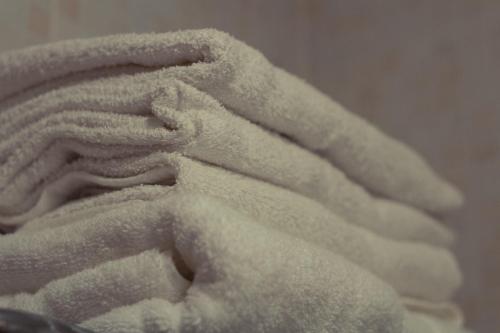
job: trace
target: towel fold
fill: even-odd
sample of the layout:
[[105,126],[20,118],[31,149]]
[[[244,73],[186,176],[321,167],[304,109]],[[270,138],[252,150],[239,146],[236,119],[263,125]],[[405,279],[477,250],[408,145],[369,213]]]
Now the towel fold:
[[11,106],[21,93],[46,81],[64,78],[76,73],[90,71],[109,66],[116,66],[118,71],[120,66],[135,64],[147,71],[158,69],[162,76],[179,79],[211,95],[239,115],[292,138],[312,151],[320,152],[352,178],[371,190],[424,209],[439,212],[456,207],[461,204],[462,198],[459,192],[435,174],[423,159],[408,147],[390,138],[297,78],[272,65],[258,52],[225,34],[212,30],[199,30],[163,34],[135,35],[121,35],[91,39],[67,41],[10,52],[0,56],[0,99],[4,99],[4,104]]
[[[87,322],[83,324],[90,327],[106,321],[115,330],[122,326],[116,321],[110,321],[109,312],[117,308],[124,308],[116,311],[131,311],[137,316],[140,308],[148,299],[158,299],[158,303],[181,303],[192,283],[182,276],[178,269],[182,269],[180,263],[175,264],[170,252],[161,253],[156,250],[149,250],[137,255],[109,261],[66,277],[54,281],[46,285],[33,294],[23,293],[13,296],[0,296],[0,307],[4,307],[36,313],[53,317],[71,323]],[[422,313],[406,312],[404,333],[441,332],[462,332],[458,325]],[[109,328],[99,328],[99,332],[109,332]],[[187,279],[193,280],[192,275],[188,274]],[[432,328],[441,328],[434,332]],[[444,326],[448,330],[441,330]],[[119,322],[123,321],[122,317]]]
[[[423,244],[390,240],[348,223],[313,200],[279,187],[190,159],[177,153],[154,153],[141,157],[106,160],[81,159],[66,167],[40,195],[40,199],[35,207],[29,212],[31,219],[53,209],[85,188],[103,187],[107,190],[142,184],[156,184],[160,183],[172,185],[162,188],[168,191],[172,188],[177,188],[218,197],[237,209],[271,227],[304,239],[343,255],[348,259],[371,271],[394,287],[401,295],[437,301],[447,300],[461,283],[461,276],[454,258],[448,250]],[[72,212],[67,211],[60,214],[59,218],[50,217],[45,220],[43,216],[30,222],[35,230],[46,229],[73,222],[75,214],[85,215],[80,209]],[[124,191],[108,194],[107,204],[117,201],[129,200],[135,196],[125,189]],[[98,213],[91,213],[90,218],[96,218],[99,212],[99,203],[93,203],[90,207]],[[143,196],[146,190],[142,185],[135,191],[139,197]],[[156,188],[149,197],[155,197],[161,187]],[[125,207],[130,204],[126,202],[121,206]]]
[[[175,304],[183,301],[192,282],[193,277],[184,278],[178,270],[181,263],[175,264],[170,252],[161,253],[157,250],[149,250],[137,255],[110,261],[54,281],[48,284],[33,294],[24,293],[13,296],[0,296],[0,307],[4,307],[36,313],[52,317],[70,323],[81,323],[85,326],[92,327],[99,325],[98,332],[113,332],[123,327],[124,318],[135,318],[140,323],[140,311],[146,310],[149,299],[156,299],[158,304]],[[405,326],[404,333],[437,332],[441,333],[462,332],[459,325],[455,325],[447,321],[443,321],[431,315],[405,311]],[[112,320],[111,312],[117,313],[126,311],[134,315],[124,316],[118,320]],[[103,323],[107,323],[111,327],[103,328]]]
[[[372,275],[339,256],[298,239],[262,226],[217,200],[173,190],[170,194],[152,202],[140,202],[101,217],[38,232],[34,239],[29,233],[4,236],[0,245],[0,294],[14,291],[39,292],[33,295],[2,296],[1,302],[55,316],[75,323],[116,307],[121,302],[123,306],[138,302],[142,305],[139,311],[120,308],[100,317],[86,321],[84,325],[98,332],[156,332],[161,331],[184,332],[236,332],[250,330],[257,332],[322,332],[329,331],[356,332],[400,332],[403,318],[401,305],[392,289]],[[185,267],[192,280],[188,287],[174,271],[173,262]],[[172,254],[173,260],[158,258],[158,252],[143,252],[157,249]],[[108,303],[91,296],[97,293],[110,296]],[[149,274],[161,278],[148,281]],[[173,275],[178,283],[166,281]],[[123,263],[138,262],[138,267]],[[173,292],[180,283],[179,292]]]
[[124,35],[61,42],[0,54],[0,227],[17,229],[0,237],[0,306],[45,314],[104,333],[193,332],[398,332],[461,332],[463,313],[449,300],[463,279],[450,249],[455,235],[428,213],[441,214],[462,204],[462,193],[437,175],[414,150],[388,136],[299,79],[269,63],[262,54],[226,34],[213,30],[195,30],[164,34]]
[[[317,200],[350,222],[363,226],[384,236],[402,240],[413,240],[441,246],[449,246],[453,240],[453,234],[426,214],[400,203],[373,197],[361,187],[349,180],[344,173],[317,156],[227,111],[214,99],[198,90],[179,81],[158,78],[158,72],[131,76],[124,75],[80,84],[43,95],[9,110],[13,115],[2,130],[5,139],[0,145],[0,155],[4,157],[0,172],[0,185],[4,184],[4,190],[0,192],[0,212],[11,215],[21,213],[34,203],[27,198],[46,177],[78,156],[112,156],[116,157],[136,151],[157,149],[183,152],[183,154],[288,188]],[[75,111],[87,107],[93,111]],[[69,112],[64,108],[75,109]]]

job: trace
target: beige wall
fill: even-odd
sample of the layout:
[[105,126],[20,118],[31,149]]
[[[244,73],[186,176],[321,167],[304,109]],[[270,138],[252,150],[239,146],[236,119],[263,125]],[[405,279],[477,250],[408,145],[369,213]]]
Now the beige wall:
[[500,327],[500,23],[500,1],[490,0],[395,1],[263,0],[148,1],[34,0],[0,0],[0,51],[31,44],[70,37],[81,37],[120,32],[164,31],[183,28],[214,27],[227,31],[260,49],[275,63],[307,79],[351,109],[372,121],[389,133],[412,145],[429,159],[436,169],[460,186],[466,193],[468,201],[465,208],[449,217],[449,225],[460,234],[460,243],[456,249],[466,276],[466,285],[457,297],[467,313],[469,326],[480,332],[496,332]]

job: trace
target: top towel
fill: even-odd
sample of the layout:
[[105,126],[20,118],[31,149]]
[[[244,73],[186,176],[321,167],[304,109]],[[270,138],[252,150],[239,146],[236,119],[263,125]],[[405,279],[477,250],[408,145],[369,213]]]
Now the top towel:
[[233,112],[241,116],[290,138],[299,144],[325,157],[359,183],[376,193],[432,212],[441,212],[456,208],[461,205],[463,198],[459,191],[438,176],[420,156],[409,147],[389,137],[356,115],[345,110],[338,104],[300,79],[270,64],[262,54],[225,33],[209,29],[157,34],[129,34],[87,39],[65,41],[13,51],[0,55],[0,117],[12,104],[16,104],[26,96],[35,95],[53,85],[62,85],[86,75],[98,75],[102,69],[115,72],[130,72],[132,66],[134,71],[157,71],[160,75],[181,80],[211,95]]

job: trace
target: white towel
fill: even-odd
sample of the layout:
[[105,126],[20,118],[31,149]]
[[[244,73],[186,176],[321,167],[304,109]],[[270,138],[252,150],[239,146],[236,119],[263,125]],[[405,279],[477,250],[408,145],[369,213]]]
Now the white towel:
[[[0,294],[14,291],[39,292],[33,295],[3,296],[0,301],[18,308],[26,308],[76,323],[119,306],[140,302],[142,308],[118,308],[102,317],[86,321],[83,325],[98,332],[241,332],[251,330],[255,332],[400,332],[402,328],[402,309],[396,294],[389,287],[372,275],[334,254],[297,239],[261,226],[234,210],[213,199],[176,192],[153,202],[140,202],[117,211],[118,215],[111,213],[85,221],[37,232],[37,238],[30,234],[14,234],[2,237],[0,256]],[[187,289],[175,292],[175,284],[168,281],[173,272],[172,261],[158,258],[158,252],[150,252],[134,258],[126,258],[152,249],[178,254],[178,258],[193,275],[193,281]],[[95,298],[96,294],[109,296],[109,304],[100,298]],[[136,266],[122,264],[130,262],[142,262]],[[149,273],[162,279],[147,279]],[[93,267],[92,271],[81,271]]]
[[[343,173],[321,158],[227,111],[214,99],[198,90],[179,81],[161,78],[161,73],[126,75],[93,81],[50,92],[7,110],[1,116],[10,115],[1,128],[0,156],[4,157],[0,169],[0,185],[5,184],[0,194],[0,212],[10,215],[21,213],[34,203],[26,197],[36,191],[42,180],[77,156],[118,156],[142,150],[175,150],[204,161],[288,188],[317,200],[350,222],[360,225],[387,237],[404,240],[414,240],[442,246],[451,245],[453,233],[422,212],[400,203],[373,197],[361,187],[350,181]],[[93,111],[75,111],[86,109]]]
[[[159,245],[159,216],[168,215],[173,224],[188,225],[203,234],[212,220],[256,222],[276,231],[309,241],[305,243],[289,236],[268,236],[281,245],[281,237],[295,240],[296,251],[303,254],[302,244],[319,246],[327,257],[360,271],[361,281],[365,274],[385,288],[379,300],[390,313],[371,315],[370,320],[388,319],[389,329],[409,333],[438,328],[448,332],[449,324],[462,316],[448,300],[462,279],[454,258],[446,248],[452,242],[453,234],[419,209],[440,213],[460,205],[462,198],[458,191],[437,176],[421,158],[405,145],[394,141],[299,80],[269,64],[258,52],[222,33],[210,30],[154,35],[122,35],[83,41],[70,41],[13,52],[0,57],[0,223],[11,226],[31,221],[14,234],[2,237],[0,246],[0,305],[48,314],[59,313],[61,319],[96,327],[132,330],[156,331],[162,324],[175,330],[206,331],[241,330],[261,316],[265,297],[277,293],[275,320],[268,313],[260,330],[309,331],[310,323],[305,320],[303,290],[312,291],[312,272],[304,272],[304,286],[294,277],[284,287],[259,289],[237,270],[223,271],[235,262],[226,258],[245,258],[248,254],[222,241],[218,252],[196,241],[190,247],[205,259],[202,265],[217,266],[222,276],[208,294],[208,307],[201,310],[190,295],[190,271],[194,263],[180,257],[174,232],[170,232],[169,246]],[[364,323],[366,316],[354,313],[351,319],[360,317],[362,324],[346,322],[340,315],[335,322],[314,323],[312,331],[323,331],[326,327],[341,331],[388,331],[380,323]],[[302,295],[300,312],[288,326],[283,318],[291,316],[282,310],[288,285],[296,287],[289,300]],[[151,312],[147,299],[175,310],[167,316]],[[253,284],[256,293],[220,292],[235,285]],[[215,216],[177,202],[184,199],[213,209]],[[97,245],[63,268],[61,264],[83,249],[85,243]],[[248,310],[256,315],[243,315],[242,299],[258,298]],[[263,253],[273,253],[270,261],[286,259],[280,251],[277,255],[262,245]],[[129,322],[112,320],[122,311],[130,313]],[[269,262],[267,274],[274,277],[282,270]],[[222,202],[181,193],[185,191],[213,196]],[[140,272],[146,272],[154,282],[136,282]],[[360,301],[347,286],[351,306]],[[135,223],[142,224],[145,230],[137,240]],[[233,310],[221,315],[212,310],[227,307]],[[327,300],[338,311],[338,300]],[[249,239],[247,249],[260,244]],[[142,314],[151,315],[151,321],[143,320]],[[400,303],[409,309],[403,316]],[[390,285],[401,295],[399,299],[391,290]],[[201,289],[208,287],[204,276]],[[126,228],[117,232],[117,223]],[[376,194],[394,199],[376,198]]]
[[[71,74],[112,66],[135,64],[149,70],[156,68],[164,68],[162,75],[180,79],[210,94],[233,111],[244,117],[290,137],[311,150],[321,152],[350,176],[371,190],[427,210],[441,211],[456,207],[461,204],[462,198],[459,192],[436,175],[422,158],[405,145],[388,137],[360,118],[348,112],[325,96],[300,80],[278,68],[274,67],[258,52],[225,34],[212,30],[199,30],[163,34],[133,35],[119,35],[93,39],[66,41],[9,52],[0,57],[0,99],[13,98],[24,90],[46,81],[65,77]],[[12,101],[6,100],[4,105],[12,105]]]
[[[21,293],[14,296],[0,296],[0,307],[4,307],[36,313],[48,316],[71,323],[80,323],[85,321],[84,326],[97,328],[99,333],[114,332],[122,328],[134,317],[136,324],[141,324],[140,311],[147,310],[148,299],[156,299],[156,303],[165,305],[182,302],[191,286],[193,276],[191,272],[183,273],[188,276],[184,278],[179,270],[183,269],[183,262],[173,258],[171,251],[148,250],[140,254],[109,261],[56,280],[46,285],[33,294]],[[443,333],[462,332],[460,325],[441,320],[431,315],[406,311],[404,319],[404,333],[419,333],[428,332]],[[129,315],[115,318],[109,311],[117,313],[127,311]],[[127,328],[124,332],[134,331]]]
[[[119,188],[147,183],[152,184],[162,183],[172,185],[167,189],[176,188],[211,195],[224,200],[232,206],[268,226],[304,239],[340,254],[372,272],[394,287],[402,295],[436,301],[443,301],[448,299],[461,283],[461,276],[454,258],[450,252],[441,248],[412,242],[404,242],[387,239],[348,223],[315,201],[271,184],[240,175],[184,157],[179,154],[156,153],[139,158],[137,157],[111,160],[96,160],[82,159],[67,167],[41,195],[41,199],[32,211],[28,212],[31,216],[37,216],[58,206],[83,188],[99,186]],[[81,211],[90,206],[92,210],[88,218],[95,218],[101,212],[97,201],[79,210],[60,213],[58,218],[51,214],[45,220],[43,216],[30,222],[32,230],[38,230],[74,222],[75,216],[86,216]],[[140,198],[144,198],[144,187],[139,187],[134,195],[127,191],[109,194],[102,205],[128,200],[136,195]],[[154,187],[150,199],[157,195],[160,187]],[[130,204],[126,202],[119,207],[126,207]],[[30,231],[29,225],[23,230]]]

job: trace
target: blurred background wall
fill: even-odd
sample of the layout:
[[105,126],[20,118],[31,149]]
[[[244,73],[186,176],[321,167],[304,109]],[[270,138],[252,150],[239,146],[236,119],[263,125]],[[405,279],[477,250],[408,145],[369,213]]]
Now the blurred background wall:
[[436,169],[464,190],[468,199],[466,207],[448,217],[448,224],[459,234],[460,240],[456,250],[465,274],[466,284],[456,298],[466,312],[468,326],[479,332],[498,332],[500,328],[500,36],[500,1],[490,0],[385,0],[240,0],[169,1],[155,0],[0,0],[0,51],[72,37],[86,37],[119,32],[158,32],[188,28],[214,27],[227,31],[259,49],[274,63],[304,78],[349,108],[373,122],[390,134],[413,146],[427,158]]

